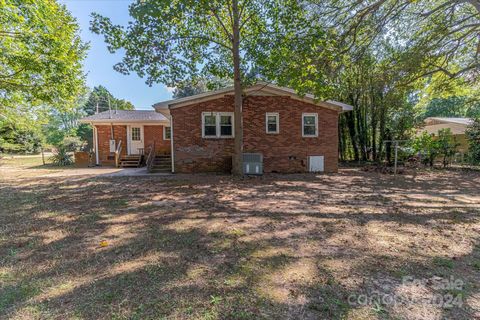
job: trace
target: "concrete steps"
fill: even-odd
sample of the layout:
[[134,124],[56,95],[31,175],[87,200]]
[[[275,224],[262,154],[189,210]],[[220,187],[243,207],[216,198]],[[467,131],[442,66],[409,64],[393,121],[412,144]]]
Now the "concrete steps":
[[153,159],[153,164],[151,170],[152,173],[170,173],[171,171],[171,156],[169,155],[156,155],[154,161]]

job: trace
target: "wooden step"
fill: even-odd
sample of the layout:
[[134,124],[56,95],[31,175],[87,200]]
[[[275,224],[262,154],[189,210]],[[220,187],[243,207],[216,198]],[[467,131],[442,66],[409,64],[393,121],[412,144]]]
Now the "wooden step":
[[123,167],[140,167],[142,163],[142,155],[122,155],[122,156],[120,159],[120,166]]

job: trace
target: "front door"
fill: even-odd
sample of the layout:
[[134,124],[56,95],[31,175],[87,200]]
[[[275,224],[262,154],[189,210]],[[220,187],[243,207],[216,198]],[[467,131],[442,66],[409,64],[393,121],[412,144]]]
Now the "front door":
[[130,151],[129,154],[143,154],[144,152],[144,133],[143,126],[131,126],[129,132],[130,147]]

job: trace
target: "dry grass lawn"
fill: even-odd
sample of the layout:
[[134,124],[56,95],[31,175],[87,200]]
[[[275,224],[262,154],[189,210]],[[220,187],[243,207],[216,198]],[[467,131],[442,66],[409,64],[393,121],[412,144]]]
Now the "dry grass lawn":
[[[99,177],[41,178],[32,175],[3,174],[0,184],[0,319],[338,319],[480,319],[480,173],[456,171],[425,172],[396,178],[352,169],[329,175],[279,175],[238,181],[226,176],[122,177],[111,178]],[[453,288],[439,285],[447,282],[461,284]]]

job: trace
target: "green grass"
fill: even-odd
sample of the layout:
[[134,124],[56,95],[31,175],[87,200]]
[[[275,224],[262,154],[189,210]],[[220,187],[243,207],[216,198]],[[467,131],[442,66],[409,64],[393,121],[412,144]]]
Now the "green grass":
[[[36,166],[43,166],[43,163],[41,154],[37,155],[10,155],[0,154],[0,165],[19,166],[35,167]],[[45,155],[45,161],[46,165],[51,165],[50,155]]]
[[435,257],[433,260],[433,262],[436,266],[448,269],[452,269],[454,268],[454,264],[453,260],[441,257]]

